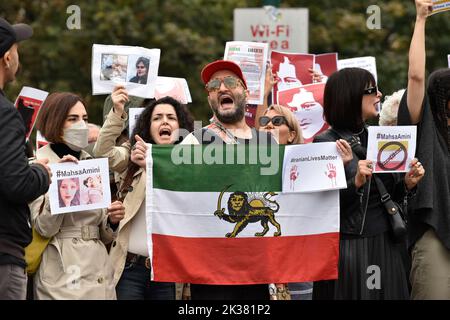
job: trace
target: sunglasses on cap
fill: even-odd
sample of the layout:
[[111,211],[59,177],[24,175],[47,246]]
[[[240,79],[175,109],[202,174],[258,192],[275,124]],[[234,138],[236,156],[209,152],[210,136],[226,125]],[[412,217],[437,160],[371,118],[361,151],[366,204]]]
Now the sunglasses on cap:
[[205,87],[208,92],[215,91],[219,90],[220,87],[222,82],[224,83],[225,87],[231,90],[236,88],[239,84],[240,85],[244,87],[241,80],[235,77],[231,76],[227,76],[222,79],[216,78],[215,79],[211,79],[205,86]]
[[378,90],[378,87],[376,86],[372,87],[370,87],[366,89],[364,89],[364,95],[377,94]]
[[287,119],[283,116],[275,116],[272,118],[271,118],[267,116],[262,116],[259,118],[259,122],[260,126],[267,126],[271,121],[274,126],[280,126],[284,124],[285,124],[289,127],[290,127],[287,122]]

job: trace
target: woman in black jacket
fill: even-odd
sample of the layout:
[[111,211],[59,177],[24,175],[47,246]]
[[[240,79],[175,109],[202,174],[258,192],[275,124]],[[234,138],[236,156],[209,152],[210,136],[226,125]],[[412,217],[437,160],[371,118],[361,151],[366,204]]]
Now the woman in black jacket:
[[[406,267],[402,261],[406,248],[404,240],[397,241],[393,238],[387,212],[383,203],[375,181],[372,177],[372,161],[365,160],[368,135],[365,121],[378,116],[378,105],[382,95],[378,90],[374,78],[370,72],[359,68],[347,68],[334,73],[327,81],[324,96],[324,116],[332,128],[315,138],[315,142],[333,141],[342,138],[352,143],[353,159],[345,167],[348,188],[340,191],[340,229],[341,235],[338,280],[315,282],[313,293],[315,299],[409,299],[407,272]],[[412,191],[424,174],[424,170],[419,161],[414,160],[410,171],[405,175],[386,173],[377,175],[393,199],[399,202]]]

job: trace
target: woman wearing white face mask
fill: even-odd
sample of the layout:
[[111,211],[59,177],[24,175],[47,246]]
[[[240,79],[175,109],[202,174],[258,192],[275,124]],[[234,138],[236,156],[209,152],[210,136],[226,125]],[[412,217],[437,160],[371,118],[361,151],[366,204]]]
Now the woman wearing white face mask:
[[[51,215],[48,193],[30,204],[33,225],[36,231],[44,237],[51,239],[42,256],[41,264],[34,278],[34,299],[115,299],[116,295],[112,279],[113,269],[104,243],[110,243],[116,236],[116,228],[124,216],[124,207],[120,201],[113,202],[107,210],[99,209],[55,215]],[[36,124],[37,128],[50,143],[37,151],[36,158],[48,158],[50,163],[84,160],[91,157],[85,152],[81,150],[88,145],[87,113],[84,105],[79,97],[71,93],[54,93],[49,96],[42,107]]]

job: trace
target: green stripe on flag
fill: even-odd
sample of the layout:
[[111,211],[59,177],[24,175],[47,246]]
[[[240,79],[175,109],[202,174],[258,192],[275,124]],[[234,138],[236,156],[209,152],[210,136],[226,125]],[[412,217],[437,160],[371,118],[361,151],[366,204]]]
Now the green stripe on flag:
[[153,188],[175,191],[198,192],[221,192],[225,186],[232,185],[227,191],[261,192],[268,191],[281,192],[281,180],[284,150],[284,146],[242,145],[186,145],[166,146],[152,145],[153,169]]

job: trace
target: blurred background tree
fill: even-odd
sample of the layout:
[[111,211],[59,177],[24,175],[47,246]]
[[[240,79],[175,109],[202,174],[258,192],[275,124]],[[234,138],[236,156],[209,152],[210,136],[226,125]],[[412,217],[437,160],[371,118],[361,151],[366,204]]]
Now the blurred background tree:
[[[226,41],[233,40],[233,12],[234,8],[259,7],[269,2],[264,0],[145,0],[78,1],[58,0],[17,0],[0,2],[0,15],[13,23],[24,22],[32,25],[35,33],[32,40],[24,42],[19,49],[23,67],[17,81],[6,88],[9,99],[16,97],[21,87],[27,85],[51,92],[60,91],[70,91],[80,94],[87,102],[91,122],[102,124],[102,107],[105,96],[91,96],[91,56],[92,44],[131,45],[162,49],[158,75],[187,78],[193,101],[190,107],[196,118],[206,121],[211,115],[199,74],[202,67],[207,63],[223,56]],[[381,1],[351,0],[318,0],[314,1],[298,0],[274,0],[282,7],[303,7],[309,9],[309,53],[338,52],[341,59],[368,55],[376,57],[380,86],[384,95],[406,86],[408,49],[415,18],[414,1],[400,0]],[[431,17],[427,25],[427,66],[429,70],[447,66],[446,58],[450,51],[450,21],[448,12]],[[381,9],[381,30],[371,30],[366,27],[367,6],[377,4]],[[70,15],[66,12],[68,5],[77,4],[81,10],[81,30],[67,30],[66,21]]]

